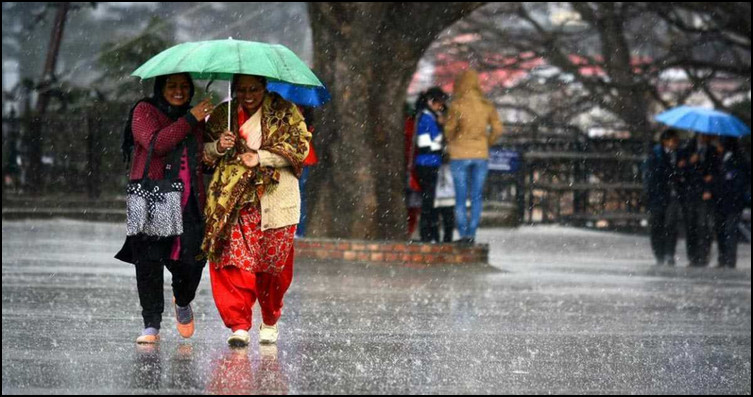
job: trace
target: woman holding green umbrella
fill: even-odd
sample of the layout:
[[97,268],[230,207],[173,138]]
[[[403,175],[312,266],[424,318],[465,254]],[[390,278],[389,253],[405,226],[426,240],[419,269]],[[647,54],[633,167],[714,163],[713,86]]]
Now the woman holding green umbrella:
[[[203,248],[209,257],[212,288],[215,302],[225,325],[234,332],[227,341],[232,345],[246,346],[250,340],[249,331],[252,325],[252,308],[257,298],[260,304],[263,322],[260,326],[260,343],[276,343],[278,335],[278,322],[283,304],[283,298],[292,281],[294,257],[293,239],[300,216],[300,195],[298,183],[304,160],[308,153],[311,136],[297,107],[276,94],[266,91],[267,79],[261,76],[247,75],[235,75],[232,84],[233,100],[218,106],[208,120],[205,138],[205,162],[216,168],[209,189],[205,213],[207,222]],[[231,128],[227,129],[228,116]]]

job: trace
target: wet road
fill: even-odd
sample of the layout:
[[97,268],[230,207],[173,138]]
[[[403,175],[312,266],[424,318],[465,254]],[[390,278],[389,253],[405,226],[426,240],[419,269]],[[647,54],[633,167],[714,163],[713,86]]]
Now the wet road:
[[[165,393],[265,393],[270,394],[319,393],[710,393],[751,393],[751,315],[750,246],[740,246],[739,270],[671,268],[653,266],[647,237],[592,232],[558,227],[534,227],[511,230],[482,230],[478,240],[490,243],[492,266],[444,268],[423,270],[356,264],[298,262],[280,325],[281,335],[276,349],[258,346],[258,332],[252,332],[252,344],[245,350],[230,349],[225,342],[228,335],[213,304],[207,271],[196,298],[197,333],[190,341],[181,339],[174,327],[174,316],[167,303],[160,345],[149,349],[134,345],[141,324],[133,267],[111,259],[122,243],[123,225],[54,220],[2,223],[2,393],[101,393],[114,394]],[[166,303],[171,290],[166,276]]]

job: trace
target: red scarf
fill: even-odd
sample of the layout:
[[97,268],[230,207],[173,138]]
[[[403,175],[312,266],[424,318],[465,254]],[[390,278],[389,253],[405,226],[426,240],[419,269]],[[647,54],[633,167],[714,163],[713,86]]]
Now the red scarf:
[[238,117],[239,135],[245,140],[243,141],[248,141],[248,137],[244,135],[244,131],[239,127],[243,126],[250,118],[250,117],[243,107],[239,105],[238,108]]

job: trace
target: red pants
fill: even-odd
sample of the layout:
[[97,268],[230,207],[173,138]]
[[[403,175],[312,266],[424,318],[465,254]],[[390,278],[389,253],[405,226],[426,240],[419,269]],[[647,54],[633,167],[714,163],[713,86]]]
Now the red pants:
[[284,269],[279,275],[273,275],[261,272],[253,273],[234,266],[226,266],[218,270],[214,264],[210,264],[210,273],[213,296],[216,306],[225,325],[233,331],[240,330],[250,330],[252,325],[252,310],[254,303],[258,298],[264,323],[268,325],[275,325],[280,318],[283,305],[283,298],[291,283],[293,275],[294,250],[292,247]]

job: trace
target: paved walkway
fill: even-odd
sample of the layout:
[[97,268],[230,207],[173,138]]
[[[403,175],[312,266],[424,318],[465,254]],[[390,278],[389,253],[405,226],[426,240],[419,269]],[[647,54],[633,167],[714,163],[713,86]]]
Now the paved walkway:
[[48,221],[2,222],[2,393],[124,393],[486,393],[751,393],[751,295],[750,246],[740,246],[739,270],[664,268],[653,267],[646,237],[594,232],[558,227],[482,230],[478,240],[491,243],[491,267],[460,267],[423,270],[341,263],[326,264],[297,262],[295,279],[280,323],[281,335],[277,348],[261,349],[254,331],[250,348],[235,351],[224,344],[228,335],[213,305],[207,271],[196,300],[197,334],[184,342],[174,328],[174,315],[168,309],[163,322],[163,340],[157,348],[140,348],[133,344],[141,325],[133,268],[111,258],[122,242],[123,225],[56,220]]

